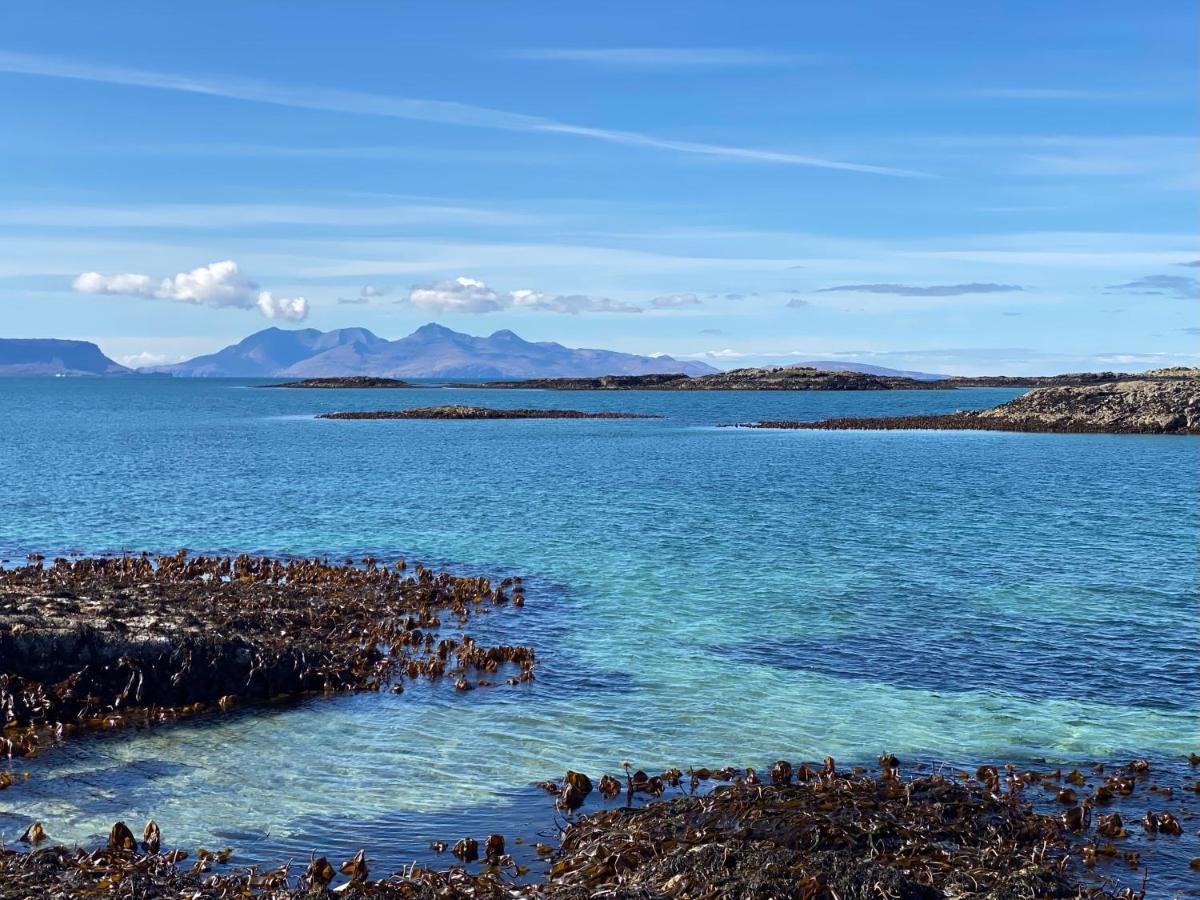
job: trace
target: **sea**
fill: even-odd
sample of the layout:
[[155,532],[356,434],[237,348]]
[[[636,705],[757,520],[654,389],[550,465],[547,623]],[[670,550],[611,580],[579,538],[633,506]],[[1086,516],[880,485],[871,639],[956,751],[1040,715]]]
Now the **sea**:
[[[417,862],[447,864],[429,844],[499,830],[553,836],[556,811],[535,783],[572,769],[593,775],[679,766],[769,766],[775,759],[869,763],[889,751],[910,771],[970,771],[983,762],[1051,768],[1148,758],[1166,782],[1186,785],[1200,776],[1185,760],[1200,740],[1200,437],[912,431],[776,431],[721,427],[759,420],[926,414],[994,406],[1021,393],[1011,389],[850,392],[567,392],[425,385],[405,390],[263,390],[261,380],[142,378],[0,379],[0,558],[154,551],[403,559],[454,572],[524,578],[528,603],[467,624],[472,635],[535,645],[539,660],[535,682],[458,694],[447,684],[410,684],[405,692],[332,696],[87,737],[7,765],[27,779],[0,793],[0,839],[10,843],[35,819],[59,842],[101,841],[115,820],[159,822],[166,846],[233,848],[233,863],[305,864],[313,850],[334,858],[366,847],[375,873]],[[662,418],[633,420],[331,421],[318,413],[448,404],[643,412]],[[1137,837],[1158,896],[1197,896],[1186,858],[1197,855],[1194,817],[1183,839]],[[1193,812],[1181,795],[1153,806]]]

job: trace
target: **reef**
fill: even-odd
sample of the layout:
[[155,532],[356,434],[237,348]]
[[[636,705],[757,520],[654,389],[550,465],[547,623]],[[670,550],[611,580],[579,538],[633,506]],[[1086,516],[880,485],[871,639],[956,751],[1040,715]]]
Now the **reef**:
[[258,386],[266,388],[331,389],[379,389],[414,388],[421,387],[402,380],[383,377],[365,376],[344,376],[342,377],[325,377],[304,379],[299,381]]
[[666,374],[540,379],[489,382],[471,387],[502,389],[587,390],[651,390],[696,391],[764,390],[779,391],[810,390],[848,391],[867,390],[942,390],[978,387],[1013,387],[1084,386],[1108,384],[1129,380],[1172,381],[1200,378],[1200,369],[1178,368],[1156,370],[1136,376],[1117,372],[1077,373],[1049,376],[1000,376],[958,377],[930,380],[847,371],[829,371],[806,367],[766,367],[737,369],[709,375],[691,377],[683,374]]
[[318,560],[190,556],[183,550],[173,555],[43,561],[35,556],[28,565],[0,571],[0,755],[30,755],[46,744],[84,730],[159,722],[197,713],[316,692],[402,690],[402,678],[451,678],[459,691],[494,684],[496,679],[514,684],[533,678],[534,652],[529,646],[480,646],[470,636],[439,638],[443,616],[463,626],[472,616],[499,606],[523,606],[525,590],[519,578],[507,578],[495,584],[483,577],[460,577],[397,561],[388,566],[368,557],[359,566]]
[[444,419],[466,420],[473,419],[647,419],[661,418],[656,415],[627,412],[588,412],[566,409],[499,409],[460,405],[443,406],[384,411],[353,411],[321,414],[316,418],[348,420],[399,419],[423,420]]
[[[147,822],[140,840],[124,822],[115,823],[105,846],[93,850],[52,846],[39,822],[21,838],[31,847],[26,853],[0,847],[0,900],[42,896],[73,900],[119,890],[121,896],[224,900],[249,897],[279,900],[333,896],[378,900],[409,898],[705,898],[737,900],[766,897],[802,900],[907,900],[1061,898],[1081,900],[1144,900],[1152,883],[1160,895],[1172,883],[1144,869],[1139,850],[1150,842],[1188,840],[1180,820],[1191,816],[1170,789],[1156,782],[1145,759],[1111,769],[1022,771],[1010,766],[902,774],[899,759],[884,753],[877,767],[840,770],[830,757],[814,765],[780,760],[761,773],[751,769],[673,769],[652,775],[626,767],[622,776],[604,775],[597,784],[578,771],[540,785],[553,795],[561,816],[558,845],[535,844],[544,869],[538,876],[514,862],[504,834],[460,838],[450,851],[458,862],[440,870],[414,866],[373,878],[366,849],[339,863],[315,854],[297,866],[230,868],[230,850],[166,851],[158,824]],[[1159,807],[1134,822],[1114,810],[1121,800],[1139,793]],[[576,812],[593,791],[615,806],[583,814]],[[1189,877],[1176,872],[1176,886]]]
[[1023,432],[1189,435],[1200,434],[1200,378],[1187,377],[1175,379],[1130,379],[1098,385],[1037,388],[1009,402],[988,410],[959,412],[943,415],[923,415],[876,418],[842,418],[812,422],[790,421],[761,421],[737,427],[784,429],[846,430],[977,430]]

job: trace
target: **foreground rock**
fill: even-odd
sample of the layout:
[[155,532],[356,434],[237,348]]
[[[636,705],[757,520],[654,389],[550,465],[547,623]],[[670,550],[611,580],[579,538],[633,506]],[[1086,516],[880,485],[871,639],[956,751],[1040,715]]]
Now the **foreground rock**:
[[[459,840],[452,851],[464,865],[436,871],[413,866],[394,874],[372,874],[366,851],[344,861],[316,856],[293,867],[223,871],[222,855],[199,851],[194,862],[181,851],[165,851],[157,824],[147,824],[140,842],[123,822],[115,824],[106,847],[92,851],[57,847],[18,852],[0,848],[0,900],[34,897],[91,898],[105,891],[132,897],[185,897],[200,900],[249,896],[285,900],[334,896],[388,900],[403,898],[672,898],[840,900],[938,900],[967,897],[1007,900],[1014,898],[1145,898],[1145,883],[1162,888],[1168,881],[1142,873],[1139,852],[1122,849],[1136,842],[1118,813],[1092,815],[1092,804],[1107,806],[1118,796],[1148,790],[1138,802],[1155,803],[1154,840],[1180,841],[1179,817],[1161,808],[1166,798],[1142,760],[1098,774],[1035,772],[985,766],[976,771],[902,777],[896,758],[884,756],[877,772],[839,772],[830,758],[821,767],[778,761],[767,775],[750,770],[673,770],[652,776],[627,770],[623,779],[604,776],[598,792],[610,800],[624,793],[628,805],[567,819],[557,847],[537,846],[548,865],[540,880],[522,883],[503,834]],[[560,783],[546,782],[568,814],[594,789],[590,778],[572,771]],[[1139,888],[1119,886],[1102,876],[1123,872]],[[665,790],[691,793],[658,801]],[[636,797],[652,801],[635,809]]]
[[981,430],[1027,432],[1137,434],[1200,434],[1200,378],[1182,378],[1162,380],[1138,379],[1081,387],[1058,387],[1038,388],[1007,403],[989,410],[962,412],[945,415],[834,419],[815,422],[785,421],[767,421],[752,423],[745,427],[787,429],[847,430]]
[[348,376],[342,377],[311,378],[298,381],[259,386],[266,388],[329,389],[380,389],[413,388],[420,387],[402,380],[389,378],[368,376]]
[[588,412],[573,410],[547,409],[503,409],[458,405],[443,406],[385,411],[353,411],[321,414],[316,418],[349,420],[396,419],[425,420],[434,419],[644,419],[660,418],[655,415],[624,412]]
[[416,566],[410,574],[402,561],[389,567],[367,559],[363,568],[310,559],[282,561],[263,558],[189,557],[182,551],[173,556],[67,560],[0,570],[0,717],[0,756],[31,754],[44,744],[81,730],[160,721],[207,710],[313,692],[382,689],[398,676],[453,677],[460,690],[490,684],[500,669],[512,669],[511,682],[531,679],[534,651],[527,647],[480,647],[470,638],[437,640],[442,615],[461,623],[495,605],[523,605],[523,587],[512,578],[493,585],[486,578],[461,578]]

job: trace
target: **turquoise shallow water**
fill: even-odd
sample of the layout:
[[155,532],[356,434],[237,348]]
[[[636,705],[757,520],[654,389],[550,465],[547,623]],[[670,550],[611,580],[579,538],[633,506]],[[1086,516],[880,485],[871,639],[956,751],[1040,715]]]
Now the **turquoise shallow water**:
[[[915,432],[773,432],[715,428],[717,424],[759,419],[932,413],[995,405],[1017,391],[822,393],[572,393],[463,390],[323,391],[258,390],[235,380],[0,380],[0,557],[130,549],[399,556],[457,570],[526,577],[529,605],[490,616],[488,633],[535,644],[542,662],[534,685],[458,696],[447,688],[411,688],[403,695],[347,696],[79,742],[20,765],[35,777],[0,797],[0,836],[10,840],[36,815],[55,839],[84,840],[107,831],[115,818],[156,817],[170,843],[234,845],[247,859],[367,846],[386,862],[410,861],[431,841],[547,809],[527,785],[571,767],[598,774],[629,758],[639,765],[760,764],[780,757],[866,759],[885,749],[909,759],[1079,761],[1135,755],[1176,759],[1199,747],[1200,441],[1194,438]],[[313,419],[321,411],[448,403],[651,411],[665,418],[645,421],[333,422]]]

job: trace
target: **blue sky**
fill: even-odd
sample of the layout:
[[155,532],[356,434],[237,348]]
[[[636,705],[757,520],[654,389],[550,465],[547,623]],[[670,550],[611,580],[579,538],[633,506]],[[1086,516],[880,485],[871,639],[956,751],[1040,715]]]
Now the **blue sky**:
[[1040,372],[1200,363],[1200,152],[1196,4],[1192,1],[1090,2],[607,3],[407,3],[5,4],[0,25],[0,335],[91,339],[125,363],[164,362],[216,349],[264,326],[365,327],[396,338],[431,320],[477,335],[508,327],[531,339],[704,359],[722,366],[838,358],[943,372]]

